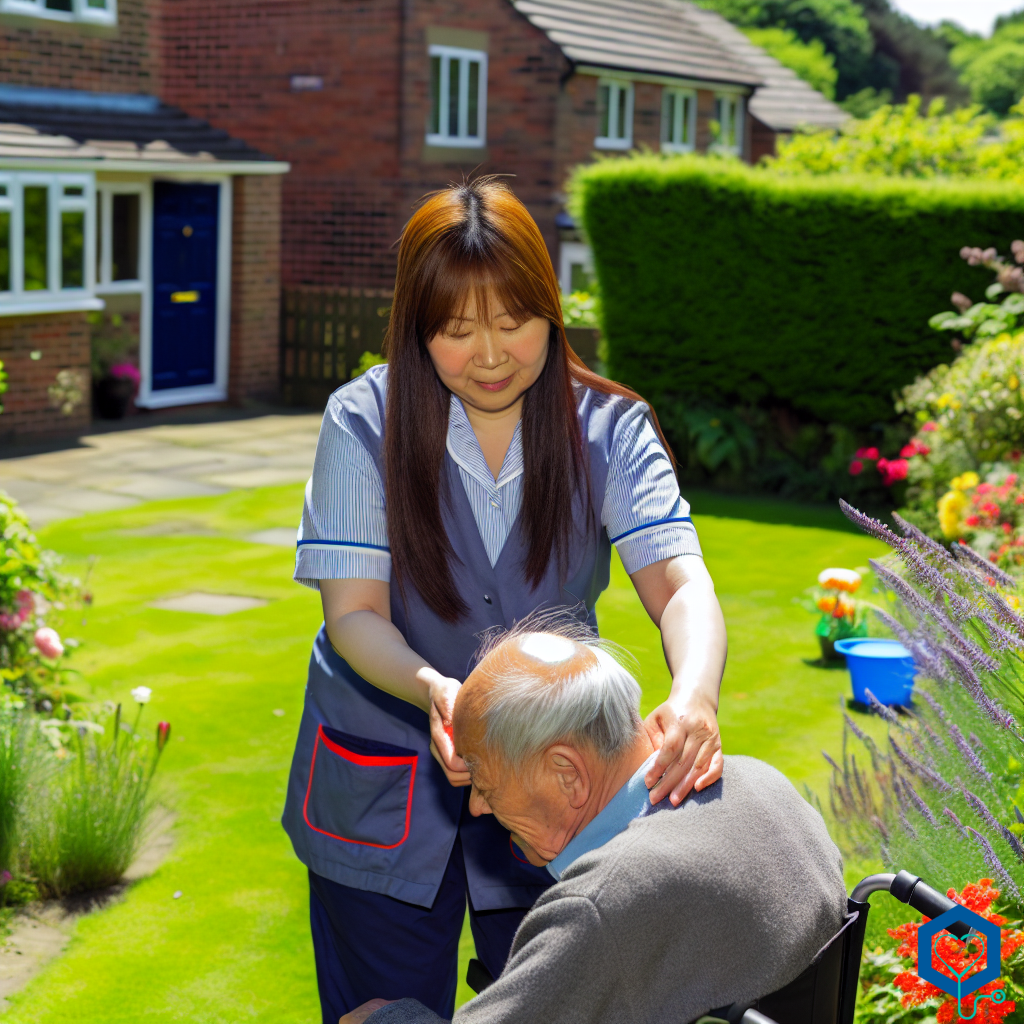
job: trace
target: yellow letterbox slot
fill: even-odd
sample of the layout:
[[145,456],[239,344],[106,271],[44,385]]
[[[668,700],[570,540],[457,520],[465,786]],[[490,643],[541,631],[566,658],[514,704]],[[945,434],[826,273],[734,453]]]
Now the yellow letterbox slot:
[[200,301],[200,295],[198,291],[180,291],[171,293],[170,299],[172,303],[194,303]]

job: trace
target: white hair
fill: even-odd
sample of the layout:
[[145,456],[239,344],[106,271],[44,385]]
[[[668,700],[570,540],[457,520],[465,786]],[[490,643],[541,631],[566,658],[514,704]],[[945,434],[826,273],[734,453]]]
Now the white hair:
[[[511,631],[489,636],[484,653],[493,660],[487,667],[497,681],[480,700],[485,745],[515,770],[523,767],[554,743],[561,742],[592,749],[602,760],[613,761],[632,745],[643,726],[639,712],[642,689],[634,677],[609,651],[615,648],[575,621],[548,616],[531,618]],[[512,645],[527,657],[511,658]],[[538,672],[530,671],[529,659],[538,661]],[[586,648],[593,657],[586,658],[580,647]]]

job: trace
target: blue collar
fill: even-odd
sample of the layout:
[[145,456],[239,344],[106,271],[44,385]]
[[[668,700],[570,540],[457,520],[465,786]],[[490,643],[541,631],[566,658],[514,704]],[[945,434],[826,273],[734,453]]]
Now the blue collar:
[[557,857],[547,864],[547,870],[557,880],[582,855],[600,847],[626,829],[630,822],[654,809],[650,803],[649,791],[644,780],[657,755],[655,751],[640,767],[590,823],[571,840]]

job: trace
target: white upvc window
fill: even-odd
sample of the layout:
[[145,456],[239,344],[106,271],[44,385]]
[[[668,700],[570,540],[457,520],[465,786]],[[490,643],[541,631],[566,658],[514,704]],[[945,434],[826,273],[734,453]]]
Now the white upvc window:
[[103,183],[96,186],[96,289],[103,293],[142,293],[148,270],[148,249],[150,214],[150,193],[142,183]]
[[427,129],[426,141],[428,145],[455,147],[484,147],[486,138],[487,56],[486,52],[432,44],[429,48],[431,106]]
[[23,15],[61,21],[73,21],[97,23],[111,25],[117,22],[116,0],[0,0],[0,12]]
[[594,143],[596,148],[627,150],[632,147],[632,137],[634,94],[632,83],[621,79],[598,79],[598,133]]
[[694,150],[696,130],[696,93],[692,90],[665,87],[662,93],[662,114],[661,149],[667,152],[689,152]]
[[744,98],[737,94],[718,94],[715,98],[715,121],[719,124],[718,135],[713,148],[720,152],[742,155],[744,128]]
[[48,306],[58,309],[91,296],[94,276],[94,183],[92,174],[0,173],[0,311],[28,306],[38,311]]

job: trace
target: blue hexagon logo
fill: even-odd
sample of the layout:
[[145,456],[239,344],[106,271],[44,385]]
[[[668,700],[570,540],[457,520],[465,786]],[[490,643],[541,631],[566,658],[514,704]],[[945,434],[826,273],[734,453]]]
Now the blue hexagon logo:
[[[1001,932],[998,926],[965,907],[956,906],[918,928],[918,963],[917,972],[920,977],[950,995],[960,1000],[986,984],[999,978],[1001,970]],[[955,968],[944,960],[936,947],[937,940],[946,928],[960,922],[965,928],[957,930],[966,948],[973,950],[965,966]],[[954,977],[944,974],[933,965],[934,960],[941,961]],[[968,973],[983,961],[985,967],[973,974]],[[997,1003],[1003,1000],[994,998],[998,993],[993,993],[993,998]]]

